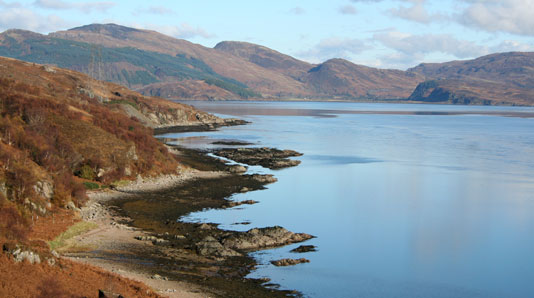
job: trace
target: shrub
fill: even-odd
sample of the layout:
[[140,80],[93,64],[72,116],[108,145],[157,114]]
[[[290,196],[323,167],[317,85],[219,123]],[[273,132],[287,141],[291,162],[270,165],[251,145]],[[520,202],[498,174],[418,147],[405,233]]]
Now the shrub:
[[82,166],[80,170],[76,173],[80,178],[90,180],[94,180],[96,175],[93,169],[90,165],[85,164],[85,165]]
[[92,182],[83,182],[84,187],[89,190],[100,189],[99,184]]

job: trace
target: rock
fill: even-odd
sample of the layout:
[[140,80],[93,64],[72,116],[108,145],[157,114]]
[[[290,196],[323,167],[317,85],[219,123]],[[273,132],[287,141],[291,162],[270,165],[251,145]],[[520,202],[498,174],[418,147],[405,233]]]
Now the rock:
[[56,70],[51,66],[47,65],[43,65],[42,68],[45,71],[51,73],[56,73]]
[[211,236],[207,236],[201,241],[195,244],[196,250],[199,255],[206,256],[232,257],[233,256],[241,256],[241,254],[231,249],[225,247],[217,240]]
[[169,243],[169,241],[161,238],[157,238],[151,242],[155,245],[163,245]]
[[148,235],[143,235],[139,236],[135,236],[134,238],[141,241],[150,241],[154,243],[162,243],[167,240],[165,240],[154,236]]
[[48,257],[47,262],[50,266],[54,266],[56,262],[57,261],[53,258],[49,258]]
[[259,165],[271,169],[279,169],[298,165],[301,161],[288,159],[288,157],[301,156],[301,153],[291,150],[278,150],[280,149],[261,147],[263,148],[222,148],[214,150],[215,154],[238,162],[250,165]]
[[75,202],[69,201],[66,206],[67,209],[72,210],[79,210],[74,203]]
[[317,251],[316,248],[316,246],[312,245],[302,245],[290,251],[291,252],[295,253],[299,253],[312,252]]
[[261,183],[273,183],[277,182],[277,178],[276,178],[272,175],[269,174],[265,175],[259,174],[255,174],[251,176],[253,179]]
[[151,278],[151,279],[158,280],[168,280],[168,278],[167,277],[163,277],[158,274],[154,274]]
[[229,170],[232,173],[245,173],[247,171],[247,167],[240,165],[234,165],[230,167]]
[[54,192],[53,184],[51,182],[45,181],[39,181],[34,185],[34,189],[36,193],[42,197],[46,198],[48,200],[52,199]]
[[244,187],[239,191],[242,193],[248,192],[251,190],[249,188],[245,187]]
[[291,259],[288,258],[284,259],[272,261],[271,262],[272,264],[276,266],[290,266],[303,263],[307,263],[311,262],[309,260],[304,258],[296,259]]
[[10,252],[11,254],[14,258],[15,262],[21,262],[25,260],[29,262],[31,264],[40,264],[41,260],[39,255],[29,250],[22,250],[21,248],[17,247],[16,249]]
[[245,232],[233,234],[222,241],[222,244],[227,248],[241,250],[255,250],[263,248],[272,247],[283,246],[288,244],[301,242],[315,237],[304,233],[293,233],[280,226],[274,226],[276,227],[259,228],[255,228]]
[[198,226],[198,228],[202,230],[210,230],[214,228],[210,225],[206,223],[204,223]]
[[109,291],[99,289],[98,292],[98,298],[123,298],[125,297],[120,294]]
[[51,253],[55,258],[59,258],[60,257],[59,253],[56,252],[58,251],[52,250]]
[[257,202],[259,201],[249,200],[245,200],[243,201],[239,201],[235,202],[235,201],[228,202],[227,206],[230,207],[234,207],[242,205],[251,205],[259,203]]

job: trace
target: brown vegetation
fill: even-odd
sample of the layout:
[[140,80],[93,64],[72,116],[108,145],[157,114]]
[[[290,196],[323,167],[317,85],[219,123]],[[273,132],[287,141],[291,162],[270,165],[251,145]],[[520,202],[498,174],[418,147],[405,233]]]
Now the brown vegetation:
[[[147,97],[113,84],[96,81],[82,74],[71,71],[42,66],[6,58],[0,58],[0,246],[4,250],[0,255],[0,275],[10,277],[3,278],[0,284],[0,297],[95,297],[99,289],[120,293],[126,297],[156,297],[146,287],[94,268],[56,259],[54,266],[45,261],[52,257],[48,243],[77,221],[73,211],[64,208],[74,209],[82,205],[87,198],[84,183],[97,187],[104,186],[121,179],[133,179],[138,175],[149,176],[175,172],[179,165],[175,157],[168,152],[167,148],[153,137],[153,127],[163,124],[201,122],[199,118],[210,121],[216,118],[188,106]],[[41,264],[33,265],[15,262],[11,254],[19,247],[37,254],[41,257]]]
[[7,278],[2,278],[0,282],[0,297],[97,297],[99,289],[115,293],[119,293],[124,297],[160,297],[147,287],[139,282],[133,281],[105,271],[92,266],[75,263],[65,260],[61,260],[53,266],[45,263],[34,265],[24,262],[16,263],[8,258],[5,254],[0,254],[0,275]]

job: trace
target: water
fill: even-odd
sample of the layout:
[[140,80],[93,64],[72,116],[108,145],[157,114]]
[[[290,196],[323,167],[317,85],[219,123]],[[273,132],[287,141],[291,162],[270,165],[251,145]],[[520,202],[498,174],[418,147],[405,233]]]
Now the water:
[[[293,231],[310,233],[318,237],[305,243],[317,245],[319,252],[295,254],[289,252],[295,245],[253,253],[261,265],[249,277],[268,277],[286,289],[296,289],[311,297],[534,297],[534,119],[479,115],[488,112],[533,112],[527,108],[335,103],[231,103],[195,103],[199,108],[224,115],[235,115],[253,122],[249,125],[227,128],[217,132],[196,133],[175,135],[181,137],[201,136],[181,141],[189,146],[208,147],[212,139],[237,139],[265,146],[296,150],[304,153],[301,166],[277,171],[254,167],[253,171],[273,174],[280,180],[266,190],[234,195],[233,200],[255,199],[259,204],[227,210],[211,210],[190,215],[186,220],[216,222],[226,229],[247,230],[253,227],[280,225]],[[462,115],[359,114],[354,111],[466,111],[474,114]],[[287,267],[273,267],[268,261],[287,257],[310,259],[311,263]],[[236,224],[249,221],[250,225]]]

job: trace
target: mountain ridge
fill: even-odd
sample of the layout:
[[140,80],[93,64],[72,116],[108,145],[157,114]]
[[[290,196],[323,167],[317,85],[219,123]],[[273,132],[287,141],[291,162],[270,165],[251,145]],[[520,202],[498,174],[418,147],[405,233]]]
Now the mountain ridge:
[[533,53],[496,53],[474,59],[439,63],[422,63],[408,70],[380,69],[357,64],[338,58],[331,59],[318,64],[309,63],[260,45],[236,41],[223,41],[211,48],[168,36],[155,31],[132,28],[114,24],[92,24],[43,35],[27,31],[8,30],[0,34],[0,55],[39,63],[52,64],[83,72],[98,78],[118,83],[148,95],[159,96],[169,99],[201,99],[218,100],[241,99],[289,99],[386,100],[472,104],[534,105],[531,89],[534,84],[532,77]]

